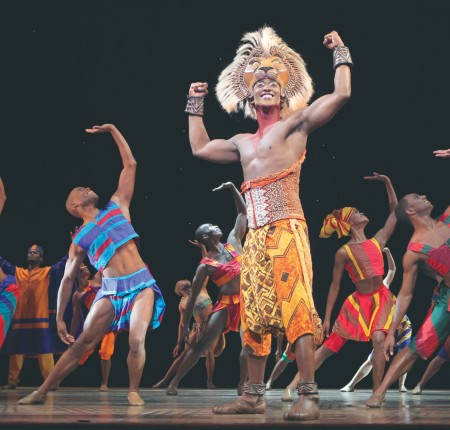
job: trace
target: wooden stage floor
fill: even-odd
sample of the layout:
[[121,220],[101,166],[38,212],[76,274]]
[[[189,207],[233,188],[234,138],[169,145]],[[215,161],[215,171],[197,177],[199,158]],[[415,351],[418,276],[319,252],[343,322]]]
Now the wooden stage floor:
[[321,418],[317,421],[299,422],[286,422],[281,415],[291,407],[292,403],[281,402],[282,389],[272,389],[266,393],[267,410],[265,415],[218,416],[213,414],[211,410],[212,406],[236,399],[235,390],[227,389],[180,389],[178,396],[166,396],[164,389],[142,389],[141,394],[147,404],[143,407],[131,407],[127,405],[126,389],[112,389],[107,393],[101,393],[95,388],[62,388],[58,391],[49,393],[47,403],[43,405],[23,406],[15,404],[18,399],[31,392],[33,388],[22,387],[15,390],[6,391],[0,390],[0,428],[7,430],[26,429],[40,430],[45,429],[69,430],[74,429],[181,429],[277,429],[301,426],[302,429],[316,429],[346,428],[359,429],[365,428],[388,429],[450,429],[450,390],[426,390],[419,396],[390,390],[386,396],[386,401],[381,409],[369,409],[363,404],[370,394],[369,390],[359,390],[352,393],[342,393],[337,389],[320,389]]

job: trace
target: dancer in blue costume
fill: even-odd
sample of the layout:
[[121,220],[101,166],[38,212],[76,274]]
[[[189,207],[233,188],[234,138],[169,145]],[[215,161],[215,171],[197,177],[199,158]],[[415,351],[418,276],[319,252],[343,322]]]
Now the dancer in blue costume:
[[[73,237],[65,272],[60,288],[57,313],[58,334],[65,343],[72,345],[61,357],[44,383],[35,391],[18,401],[19,404],[37,404],[45,402],[47,393],[52,386],[59,383],[78,366],[79,359],[88,351],[94,348],[107,332],[129,331],[129,352],[127,360],[129,376],[128,403],[132,406],[140,406],[145,403],[139,394],[139,386],[146,358],[145,339],[148,330],[157,328],[160,324],[165,310],[165,304],[162,294],[148,268],[139,254],[137,243],[138,236],[131,224],[129,208],[134,191],[136,172],[136,162],[128,144],[117,128],[109,123],[85,130],[89,133],[110,133],[118,147],[123,165],[117,189],[104,209],[97,208],[98,195],[86,187],[76,187],[70,193],[66,202],[66,210],[74,216],[83,220],[83,224]],[[65,309],[71,298],[70,288],[86,255],[94,267],[102,273],[102,286],[96,297],[84,324],[83,331],[76,340],[69,334],[62,318]]]

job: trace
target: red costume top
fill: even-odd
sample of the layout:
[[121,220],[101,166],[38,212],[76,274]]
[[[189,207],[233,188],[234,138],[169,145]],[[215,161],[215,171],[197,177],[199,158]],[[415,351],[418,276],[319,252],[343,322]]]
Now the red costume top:
[[372,238],[360,243],[353,243],[344,245],[344,248],[350,260],[350,261],[346,263],[345,268],[353,282],[355,283],[362,280],[384,275],[384,263],[381,249],[378,241],[374,238]]
[[200,264],[203,264],[215,267],[217,268],[216,272],[211,276],[212,281],[219,287],[227,283],[241,273],[240,265],[241,257],[236,251],[232,245],[226,242],[224,245],[228,252],[231,254],[232,258],[231,260],[225,263],[212,259],[205,257],[201,259]]
[[[447,276],[450,271],[450,238],[438,248],[433,248],[432,246],[424,244],[412,242],[408,244],[407,249],[414,252],[420,252],[430,256],[426,261],[427,266],[431,269],[431,271],[439,276],[443,277]],[[450,228],[450,214],[444,214],[438,219]]]

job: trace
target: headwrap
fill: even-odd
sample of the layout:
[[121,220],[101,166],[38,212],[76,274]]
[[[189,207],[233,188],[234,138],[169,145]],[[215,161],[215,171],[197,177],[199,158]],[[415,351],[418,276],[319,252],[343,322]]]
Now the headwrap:
[[43,258],[44,256],[44,251],[42,247],[38,245],[34,244],[35,245],[31,245],[28,251],[29,252],[30,250],[34,250],[38,251],[41,257]]
[[223,108],[229,113],[243,110],[246,117],[256,118],[256,113],[250,102],[252,98],[254,85],[257,81],[267,78],[277,81],[281,88],[281,94],[285,99],[286,103],[282,104],[280,114],[282,118],[294,111],[306,106],[313,93],[313,85],[312,80],[306,69],[305,63],[301,56],[287,45],[275,32],[271,27],[265,26],[257,31],[244,34],[241,40],[242,44],[238,48],[233,62],[226,67],[219,76],[216,88],[216,95]]
[[350,223],[348,221],[355,209],[354,207],[346,207],[339,209],[335,210],[325,218],[319,236],[321,238],[328,238],[336,231],[338,238],[349,235],[351,227]]

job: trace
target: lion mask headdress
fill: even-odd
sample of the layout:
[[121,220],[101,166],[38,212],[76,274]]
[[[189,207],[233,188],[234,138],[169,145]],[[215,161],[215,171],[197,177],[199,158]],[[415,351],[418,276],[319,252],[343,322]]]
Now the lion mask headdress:
[[229,113],[243,110],[246,117],[256,118],[256,113],[251,103],[254,84],[262,79],[268,78],[277,81],[281,88],[281,93],[285,101],[282,105],[280,116],[284,117],[290,113],[306,106],[313,93],[313,85],[312,80],[307,71],[305,63],[301,56],[287,45],[275,32],[271,27],[266,26],[255,32],[250,32],[243,35],[241,44],[237,50],[233,62],[226,67],[219,76],[216,88],[216,95],[223,108]]

